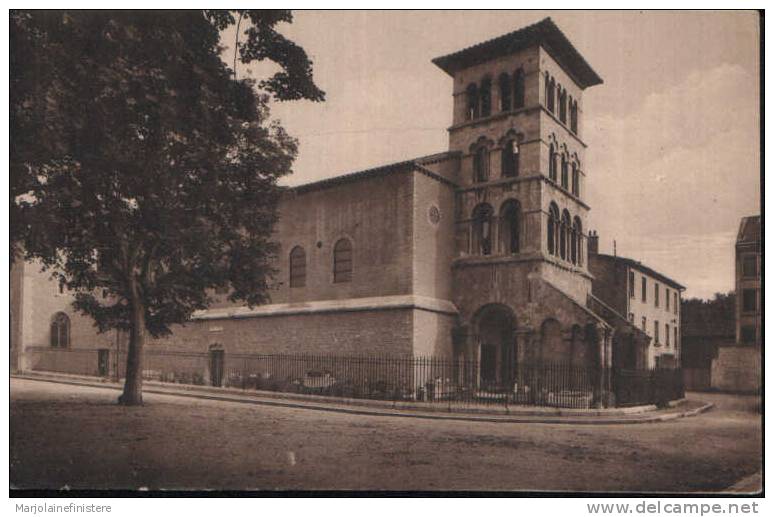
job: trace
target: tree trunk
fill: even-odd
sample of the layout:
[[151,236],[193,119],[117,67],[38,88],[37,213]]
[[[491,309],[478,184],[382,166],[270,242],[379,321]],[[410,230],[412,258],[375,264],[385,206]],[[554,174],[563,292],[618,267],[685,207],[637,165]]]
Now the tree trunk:
[[131,284],[132,298],[132,316],[127,357],[126,376],[124,390],[118,400],[119,404],[131,406],[136,405],[143,405],[142,392],[143,350],[145,338],[145,309],[140,297],[136,279]]

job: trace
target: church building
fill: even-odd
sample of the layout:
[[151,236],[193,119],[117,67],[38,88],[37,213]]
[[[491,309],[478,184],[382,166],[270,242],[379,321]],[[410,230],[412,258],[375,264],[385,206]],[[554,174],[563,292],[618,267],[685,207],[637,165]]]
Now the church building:
[[[432,60],[450,78],[453,112],[447,151],[289,188],[281,202],[275,239],[279,244],[277,290],[271,293],[272,303],[250,309],[224,301],[196,314],[188,325],[176,327],[172,336],[147,342],[147,349],[204,353],[215,348],[227,354],[259,353],[264,354],[308,353],[368,356],[384,355],[431,356],[478,361],[481,381],[503,382],[512,379],[516,364],[533,361],[560,361],[580,366],[611,365],[616,354],[624,355],[651,339],[617,310],[594,296],[588,257],[589,208],[585,193],[594,173],[585,168],[584,91],[603,81],[550,18],[536,24]],[[47,360],[39,349],[106,350],[104,359],[126,339],[118,334],[97,334],[89,320],[72,312],[70,295],[44,286],[33,264],[20,264],[12,274],[12,289],[19,296],[12,304],[13,344],[18,368],[45,368],[35,362]]]

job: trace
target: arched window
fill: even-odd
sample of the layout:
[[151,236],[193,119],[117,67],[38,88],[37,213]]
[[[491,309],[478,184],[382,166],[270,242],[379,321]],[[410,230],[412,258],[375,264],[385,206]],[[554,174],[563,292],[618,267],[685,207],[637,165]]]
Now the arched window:
[[566,154],[562,154],[561,159],[561,184],[562,188],[567,189],[569,185],[568,182],[568,165],[567,158]]
[[577,134],[578,130],[578,109],[577,100],[571,102],[570,107],[570,121],[571,131]]
[[547,238],[547,244],[549,255],[557,255],[557,239],[559,220],[559,210],[555,203],[551,203],[549,210]]
[[475,207],[472,216],[472,247],[471,251],[473,254],[490,255],[492,251],[492,226],[493,210],[490,205],[483,203]]
[[572,167],[572,194],[579,197],[580,191],[580,174],[577,162],[573,162]]
[[482,80],[480,90],[480,114],[483,118],[491,115],[491,81],[488,77]]
[[556,150],[552,142],[549,147],[549,177],[552,181],[556,181],[557,176],[556,167]]
[[509,75],[506,73],[502,73],[499,78],[500,109],[503,112],[511,110],[511,83]]
[[501,248],[503,252],[511,254],[519,253],[520,247],[521,208],[517,200],[508,200],[503,205],[500,212],[500,232]]
[[487,181],[489,176],[489,153],[487,147],[482,144],[475,150],[473,158],[473,164],[474,182],[478,183]]
[[556,87],[554,79],[551,77],[548,82],[547,98],[548,110],[552,113],[554,113],[555,109]]
[[64,312],[58,312],[53,316],[50,326],[50,346],[57,348],[65,348],[69,346],[70,342],[70,319]]
[[502,149],[502,157],[501,161],[502,175],[504,177],[515,177],[519,175],[519,145],[517,139],[508,139]]
[[352,277],[352,269],[353,261],[352,244],[348,239],[342,238],[334,245],[334,283],[350,282]]
[[514,97],[513,101],[514,109],[519,109],[524,107],[525,103],[525,80],[524,73],[523,69],[519,68],[514,75]]
[[559,118],[562,123],[567,123],[567,94],[566,90],[562,89],[559,95]]
[[297,246],[292,249],[290,254],[289,283],[291,288],[298,287],[304,287],[306,279],[306,256],[305,251],[302,246]]
[[561,222],[560,227],[560,243],[559,241],[560,257],[563,259],[568,259],[568,247],[569,235],[571,228],[571,224],[569,212],[565,209],[562,214]]
[[582,246],[582,224],[580,218],[576,216],[573,221],[573,252],[574,258],[573,262],[579,265],[583,265]]
[[478,88],[476,84],[472,83],[467,87],[466,94],[466,120],[472,120],[478,116],[478,109],[479,103]]

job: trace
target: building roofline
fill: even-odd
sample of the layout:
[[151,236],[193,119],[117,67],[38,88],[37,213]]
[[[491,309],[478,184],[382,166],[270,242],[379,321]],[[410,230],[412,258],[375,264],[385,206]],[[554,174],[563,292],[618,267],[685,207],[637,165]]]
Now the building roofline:
[[599,253],[595,256],[602,258],[621,262],[645,272],[649,275],[680,290],[686,290],[685,286],[670,278],[660,273],[640,262],[629,258]]
[[443,160],[456,158],[461,153],[455,152],[445,152],[393,163],[340,175],[294,186],[284,188],[286,192],[298,194],[318,190],[365,179],[387,175],[391,173],[413,171],[419,172],[438,181],[453,187],[458,186],[454,182],[426,168],[426,164],[436,163]]
[[549,17],[533,24],[512,32],[466,48],[456,52],[432,59],[433,63],[450,75],[464,68],[510,54],[534,46],[542,46],[577,83],[582,89],[603,83],[601,78]]

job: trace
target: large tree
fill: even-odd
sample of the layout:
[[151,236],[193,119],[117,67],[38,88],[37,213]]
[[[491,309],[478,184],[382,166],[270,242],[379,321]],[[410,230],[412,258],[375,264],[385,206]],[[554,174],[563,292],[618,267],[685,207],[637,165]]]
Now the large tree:
[[[272,282],[274,250],[271,235],[279,193],[278,178],[289,173],[297,143],[269,118],[269,100],[323,100],[324,94],[314,84],[311,64],[304,50],[275,31],[276,24],[293,20],[287,11],[246,11],[118,12],[78,11],[74,12],[12,12],[11,17],[11,127],[12,243],[19,241],[27,259],[39,259],[63,285],[76,293],[75,308],[93,318],[98,330],[121,329],[129,332],[126,380],[119,402],[129,405],[142,404],[143,346],[146,334],[161,336],[171,332],[171,325],[185,323],[194,311],[208,307],[213,288],[230,287],[229,299],[253,305],[265,302]],[[220,57],[219,34],[237,22],[244,40],[238,44],[241,62],[269,59],[277,63],[281,71],[262,81],[238,80]]]

